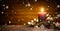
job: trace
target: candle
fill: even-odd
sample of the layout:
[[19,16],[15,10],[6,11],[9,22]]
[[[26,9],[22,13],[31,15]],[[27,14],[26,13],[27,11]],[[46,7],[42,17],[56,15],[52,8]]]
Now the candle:
[[39,22],[41,20],[46,21],[46,11],[45,13],[43,8],[42,7],[41,12],[38,12],[38,16]]

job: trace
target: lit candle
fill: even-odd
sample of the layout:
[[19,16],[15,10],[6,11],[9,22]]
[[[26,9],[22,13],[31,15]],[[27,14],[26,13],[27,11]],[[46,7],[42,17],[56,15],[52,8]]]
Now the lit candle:
[[38,18],[40,22],[40,19],[44,21],[46,21],[46,12],[44,12],[44,8],[41,8],[41,12],[38,12]]

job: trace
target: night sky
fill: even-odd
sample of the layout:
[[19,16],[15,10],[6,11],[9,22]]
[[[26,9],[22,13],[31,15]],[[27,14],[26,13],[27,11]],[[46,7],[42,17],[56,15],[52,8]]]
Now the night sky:
[[44,7],[46,12],[52,15],[53,16],[54,15],[55,16],[59,14],[60,14],[60,0],[0,0],[0,24],[10,24],[8,23],[15,24],[22,24],[32,20],[35,18],[37,19],[38,17],[39,8],[42,7]]

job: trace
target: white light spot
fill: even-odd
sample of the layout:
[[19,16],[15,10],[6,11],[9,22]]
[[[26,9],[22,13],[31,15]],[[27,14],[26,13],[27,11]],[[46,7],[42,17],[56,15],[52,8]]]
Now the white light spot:
[[60,25],[60,23],[58,22],[54,25],[56,25],[56,27]]
[[53,21],[53,18],[52,17],[49,19]]
[[25,4],[25,7],[30,7],[31,6],[29,2],[28,4]]
[[45,31],[47,31],[46,29]]
[[52,23],[55,24],[55,22]]
[[12,21],[9,21],[9,25],[11,22]]
[[30,3],[26,4],[30,7]]
[[0,12],[3,14],[5,12]]
[[35,27],[38,28],[37,24]]
[[6,22],[5,25],[7,25]]
[[37,2],[37,0],[34,1]]
[[24,2],[21,3],[24,4]]
[[49,14],[45,15],[48,16],[49,16]]
[[2,5],[5,7],[5,4]]
[[59,9],[60,5],[57,5],[57,9],[58,7]]
[[56,15],[59,17],[60,17],[60,14]]
[[47,22],[50,23],[50,21]]
[[24,25],[26,25],[25,22]]
[[6,6],[6,9],[8,9],[8,6]]
[[32,19],[31,22],[34,22]]
[[38,23],[38,18],[37,21]]
[[29,9],[32,10],[32,8]]
[[47,17],[47,20],[50,20],[50,17]]
[[49,5],[48,8],[50,7]]
[[36,21],[36,18],[34,18],[34,21]]
[[29,26],[31,23],[32,22],[28,22]]

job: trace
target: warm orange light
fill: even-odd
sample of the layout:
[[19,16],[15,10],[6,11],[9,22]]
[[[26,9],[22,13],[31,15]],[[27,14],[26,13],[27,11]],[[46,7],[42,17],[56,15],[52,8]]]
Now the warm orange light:
[[43,15],[46,14],[45,10],[42,6],[40,9],[40,12],[37,13],[42,15],[43,13]]
[[42,9],[39,11],[44,12],[44,8],[40,8]]

